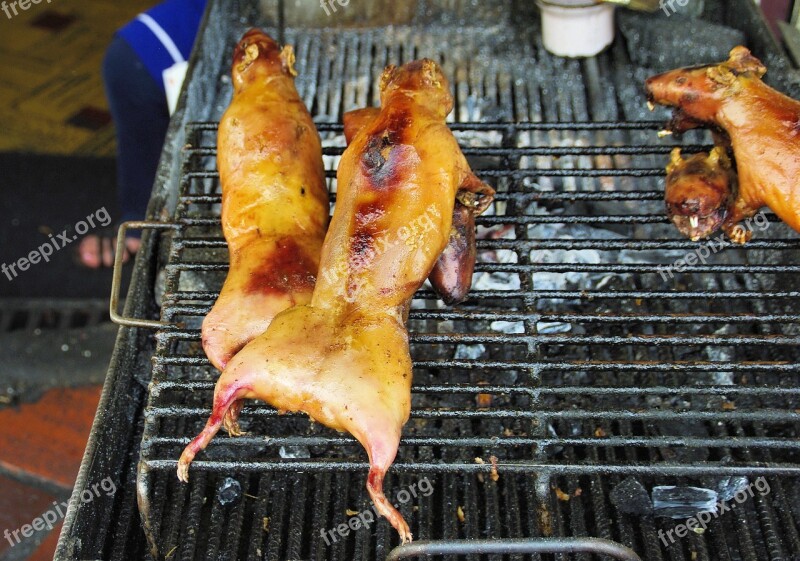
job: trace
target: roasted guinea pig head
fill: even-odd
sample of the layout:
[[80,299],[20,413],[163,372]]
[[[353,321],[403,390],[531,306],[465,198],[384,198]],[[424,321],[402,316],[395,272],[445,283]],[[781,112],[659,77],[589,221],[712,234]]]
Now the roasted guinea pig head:
[[259,29],[253,28],[244,34],[234,50],[232,72],[233,81],[236,89],[241,88],[245,83],[281,74],[291,77],[297,76],[294,67],[295,58],[292,46],[288,45],[282,48],[276,41]]
[[415,98],[420,105],[435,112],[437,116],[444,118],[452,111],[454,102],[450,90],[449,83],[439,67],[432,59],[421,59],[406,64],[400,67],[389,65],[384,71],[380,80],[381,102],[384,106],[387,99],[396,93]]
[[650,78],[645,83],[647,97],[650,104],[660,104],[675,108],[675,114],[668,126],[669,131],[680,132],[705,124],[716,124],[721,104],[742,87],[742,80],[759,80],[766,72],[765,66],[744,47],[738,46],[731,51],[729,60],[721,63],[676,69]]
[[672,152],[670,161],[667,167],[665,198],[669,218],[682,234],[694,241],[706,238],[721,227],[728,214],[730,206],[734,200],[735,182],[735,173],[724,148],[717,146],[708,153],[697,153],[686,158],[682,158],[680,148],[675,148]]
[[464,205],[457,201],[454,208],[453,218],[449,243],[440,256],[429,277],[430,284],[446,305],[453,305],[460,303],[465,300],[471,287],[476,257],[476,247],[475,214],[472,208]]

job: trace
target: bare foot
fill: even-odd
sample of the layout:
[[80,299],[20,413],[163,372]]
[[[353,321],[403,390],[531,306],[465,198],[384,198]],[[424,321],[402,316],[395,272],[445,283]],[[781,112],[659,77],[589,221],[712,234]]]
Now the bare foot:
[[[103,237],[95,235],[88,235],[81,240],[78,249],[78,255],[81,263],[88,268],[95,269],[102,267],[112,267],[114,262],[114,254],[116,243],[116,238]],[[127,238],[125,244],[126,250],[123,256],[123,262],[127,262],[140,249],[141,241],[136,238]]]

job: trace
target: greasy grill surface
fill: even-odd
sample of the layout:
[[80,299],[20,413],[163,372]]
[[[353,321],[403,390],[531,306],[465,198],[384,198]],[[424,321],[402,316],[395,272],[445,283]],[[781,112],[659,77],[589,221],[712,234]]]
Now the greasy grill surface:
[[[537,47],[534,28],[523,40],[500,27],[486,30],[422,32],[402,28],[355,32],[286,32],[298,53],[298,86],[319,125],[329,171],[342,151],[341,112],[377,101],[373,80],[385,64],[428,55],[441,61],[458,98],[452,127],[477,173],[499,190],[492,212],[479,219],[479,262],[470,299],[458,308],[444,308],[425,287],[416,295],[409,321],[414,361],[413,413],[385,489],[397,499],[416,539],[590,536],[613,540],[633,548],[645,559],[791,559],[800,549],[800,440],[797,259],[800,239],[769,214],[746,247],[711,248],[704,262],[667,269],[703,245],[682,239],[664,217],[662,171],[675,139],[658,140],[658,124],[645,109],[639,86],[647,72],[629,65],[622,45],[595,60],[580,62],[551,58]],[[330,431],[300,415],[281,415],[261,402],[248,402],[242,414],[243,437],[220,434],[192,465],[188,486],[175,477],[176,458],[206,420],[217,375],[201,350],[199,328],[227,272],[227,250],[219,228],[219,186],[215,166],[215,122],[190,123],[162,305],[162,318],[174,326],[158,332],[139,474],[140,506],[150,542],[171,559],[383,559],[398,540],[385,521],[343,535],[331,531],[370,507],[364,488],[366,456],[353,438]],[[613,492],[629,476],[649,492],[657,485],[692,486],[730,492],[765,475],[771,488],[713,520],[708,529],[666,545],[657,535],[683,521],[636,512]],[[699,150],[709,140],[698,134],[685,137],[687,151]],[[591,555],[544,554],[524,558],[591,559]],[[467,559],[523,559],[522,555],[473,557]],[[494,455],[499,479],[489,473]]]

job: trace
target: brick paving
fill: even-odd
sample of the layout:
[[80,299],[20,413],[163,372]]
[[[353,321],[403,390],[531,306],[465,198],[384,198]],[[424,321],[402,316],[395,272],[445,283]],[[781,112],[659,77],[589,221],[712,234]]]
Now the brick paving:
[[[53,559],[60,529],[60,520],[57,528],[34,535],[29,525],[47,511],[66,511],[59,506],[68,497],[75,482],[99,399],[101,385],[69,389],[60,388],[47,391],[37,402],[0,409],[0,469],[4,475],[0,475],[0,533],[4,533],[0,545],[0,561],[10,557],[14,548],[27,546],[33,552],[28,561]],[[30,543],[23,545],[26,540],[41,540],[37,548]],[[4,537],[7,529],[11,537]]]

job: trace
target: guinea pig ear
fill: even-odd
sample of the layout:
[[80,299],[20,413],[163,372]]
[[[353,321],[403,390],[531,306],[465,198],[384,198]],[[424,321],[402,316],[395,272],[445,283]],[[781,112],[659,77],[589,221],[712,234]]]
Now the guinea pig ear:
[[710,167],[729,167],[730,162],[727,155],[726,151],[723,147],[719,146],[715,146],[709,153],[707,158],[707,162]]
[[439,86],[439,78],[438,80],[439,71],[438,66],[435,61],[427,58],[422,60],[422,71],[425,81],[433,85]]
[[706,73],[709,79],[720,88],[727,88],[732,91],[738,91],[736,86],[739,86],[736,79],[738,74],[731,69],[728,63],[724,63],[716,66],[711,66],[706,69]]
[[679,166],[683,163],[683,159],[681,153],[681,148],[675,147],[671,152],[670,156],[670,160],[667,166],[666,170],[668,174],[671,173]]
[[714,168],[720,166],[720,160],[724,153],[723,153],[719,147],[714,147],[709,153],[707,158],[707,162],[710,167]]
[[380,91],[384,91],[390,82],[393,78],[396,72],[397,68],[394,64],[391,64],[386,67],[381,75],[379,83],[379,87]]
[[297,76],[297,73],[294,67],[295,60],[295,56],[292,45],[287,45],[281,50],[280,57],[282,62],[283,70],[292,76]]
[[728,155],[727,151],[724,147],[717,145],[711,151],[709,155],[708,161],[714,166],[718,166],[728,170],[732,167],[732,163]]
[[258,59],[260,52],[259,47],[257,43],[249,43],[242,41],[237,47],[234,57],[235,63],[237,60],[236,69],[240,73],[245,71],[254,61]]
[[730,53],[730,57],[727,65],[736,75],[747,73],[755,74],[758,78],[763,77],[767,70],[760,60],[753,56],[747,48],[742,46],[736,46]]

